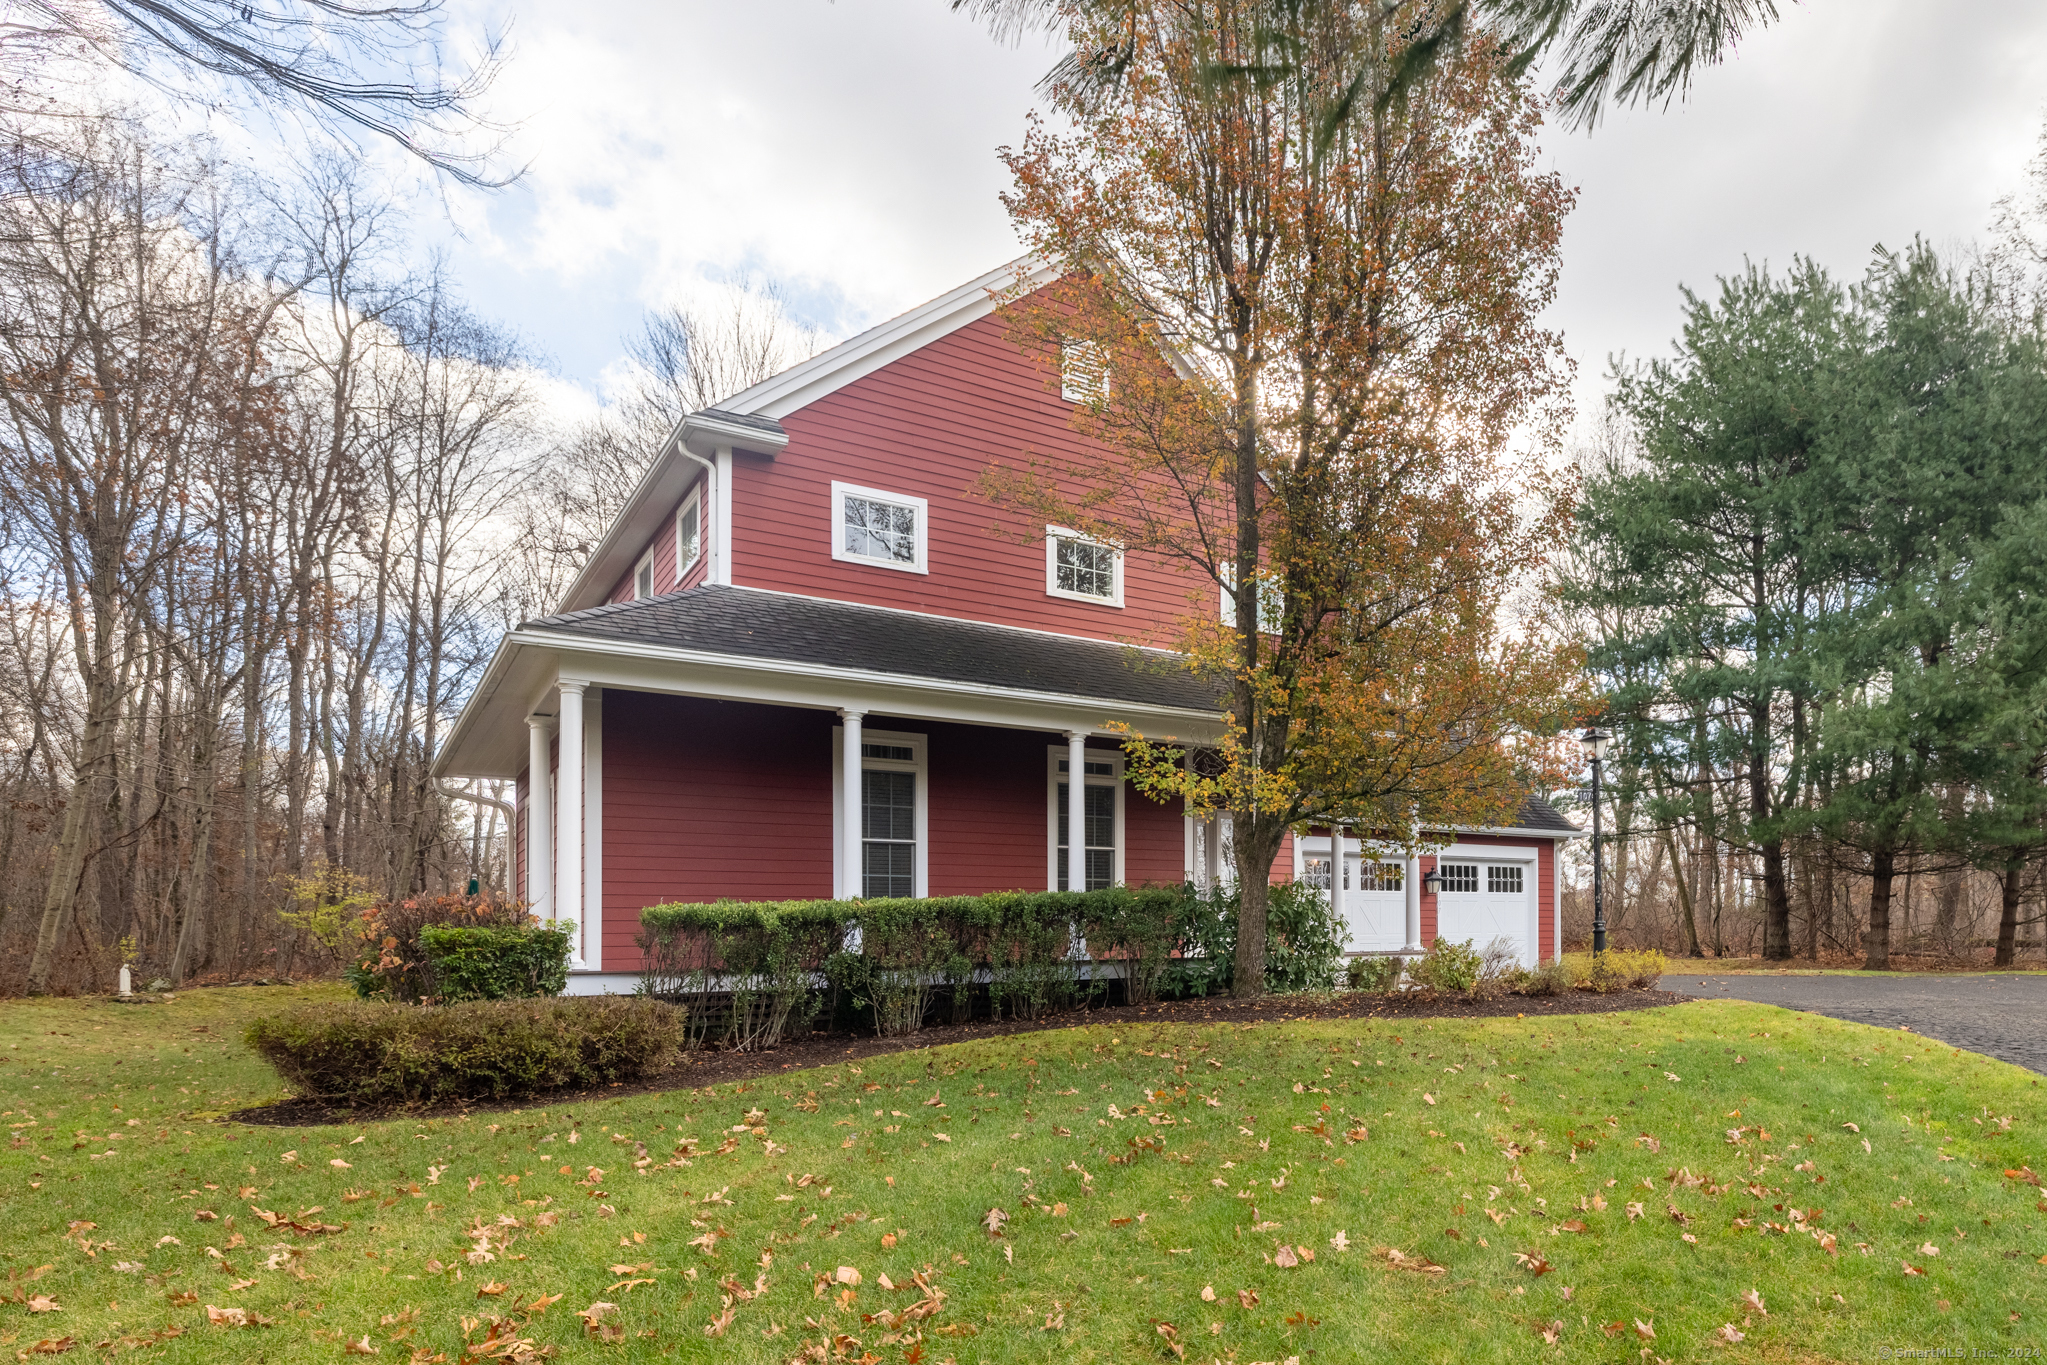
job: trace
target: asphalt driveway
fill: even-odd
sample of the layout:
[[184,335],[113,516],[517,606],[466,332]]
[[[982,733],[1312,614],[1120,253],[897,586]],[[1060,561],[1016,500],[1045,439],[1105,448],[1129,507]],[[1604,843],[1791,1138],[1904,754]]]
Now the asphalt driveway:
[[1906,1027],[1924,1036],[2047,1074],[2047,974],[1975,974],[1893,976],[1809,975],[1699,975],[1670,973],[1661,978],[1660,988],[1701,998],[1730,998],[1767,1003],[1888,1028]]

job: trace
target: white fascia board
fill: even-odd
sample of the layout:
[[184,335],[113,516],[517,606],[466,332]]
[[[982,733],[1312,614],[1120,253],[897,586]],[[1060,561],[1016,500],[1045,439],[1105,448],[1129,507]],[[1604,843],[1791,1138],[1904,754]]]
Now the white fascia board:
[[670,444],[679,443],[695,454],[709,458],[722,447],[771,457],[787,447],[789,439],[786,433],[771,433],[749,424],[721,420],[714,411],[704,410],[683,417]]
[[703,467],[677,454],[672,439],[647,471],[580,570],[554,611],[556,615],[603,604],[610,588],[638,558],[637,549],[661,530],[671,508],[679,502]]
[[1556,840],[1588,837],[1587,832],[1582,830],[1570,831],[1521,827],[1506,827],[1453,826],[1440,827],[1444,833],[1496,836],[1531,837],[1552,840]]
[[1019,283],[1036,289],[1058,276],[1058,267],[1026,256],[1002,266],[935,299],[888,320],[717,405],[722,410],[779,419],[948,334],[994,313],[1005,292]]
[[1108,723],[1119,719],[1164,739],[1161,727],[1172,725],[1174,738],[1212,741],[1219,734],[1221,713],[940,679],[907,678],[894,674],[801,662],[745,657],[528,629],[512,633],[511,643],[560,655],[562,671],[599,685],[709,698],[826,709],[854,706],[872,713],[911,719],[1049,731],[1079,729],[1097,737],[1115,734]]

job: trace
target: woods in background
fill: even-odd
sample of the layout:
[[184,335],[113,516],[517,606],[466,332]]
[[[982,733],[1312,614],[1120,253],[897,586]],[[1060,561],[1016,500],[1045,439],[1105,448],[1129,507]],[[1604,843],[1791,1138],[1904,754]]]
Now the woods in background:
[[[514,339],[468,310],[438,273],[404,268],[406,225],[389,198],[330,161],[294,183],[258,183],[224,170],[195,148],[157,145],[121,118],[98,118],[56,137],[17,132],[0,152],[0,804],[0,990],[104,989],[124,959],[147,979],[276,974],[307,965],[338,907],[479,881],[506,893],[508,792],[452,797],[429,777],[441,738],[504,628],[547,610],[665,434],[664,416],[628,402],[601,421],[560,428],[540,400],[544,377]],[[720,358],[704,382],[743,387],[799,340],[772,299],[742,294],[732,316],[670,315],[649,331],[670,343],[655,389],[687,391],[693,351]]]
[[1961,268],[1921,245],[1879,258],[1862,285],[1845,289],[1808,262],[1781,276],[1753,268],[1707,299],[1689,295],[1677,357],[1620,376],[1610,441],[1588,476],[1569,591],[1584,615],[1618,741],[1608,765],[1615,786],[1614,917],[1623,936],[1690,953],[1858,953],[1869,968],[1887,967],[1894,941],[1914,952],[1960,957],[1991,938],[1997,963],[2012,962],[2021,928],[2039,922],[2039,861],[2047,812],[2047,566],[2047,353],[2038,309],[1990,263]]

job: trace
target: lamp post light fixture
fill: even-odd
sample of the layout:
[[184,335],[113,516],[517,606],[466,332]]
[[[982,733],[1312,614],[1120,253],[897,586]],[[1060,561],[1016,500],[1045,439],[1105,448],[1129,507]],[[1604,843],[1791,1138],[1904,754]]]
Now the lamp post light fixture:
[[1607,927],[1603,909],[1603,863],[1601,845],[1600,785],[1602,764],[1612,735],[1596,726],[1587,728],[1580,737],[1581,744],[1590,758],[1591,775],[1593,879],[1593,951],[1596,957],[1607,950]]

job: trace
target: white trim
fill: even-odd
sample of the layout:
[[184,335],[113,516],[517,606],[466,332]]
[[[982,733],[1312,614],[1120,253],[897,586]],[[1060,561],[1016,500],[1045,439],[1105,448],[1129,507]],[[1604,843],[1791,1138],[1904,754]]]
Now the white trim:
[[715,452],[713,489],[714,537],[712,552],[714,556],[712,567],[713,581],[724,586],[733,583],[734,550],[732,525],[733,517],[733,453],[731,447],[721,447]]
[[[687,573],[702,557],[705,539],[702,510],[702,497],[703,481],[698,481],[691,489],[677,509],[674,522],[675,558],[676,562],[675,583],[679,587]],[[685,557],[684,526],[689,524],[694,532],[692,552]]]
[[583,968],[570,968],[563,991],[565,996],[631,995],[636,993],[643,981],[639,973],[606,971]]
[[[831,483],[831,556],[834,560],[928,575],[929,507],[925,498],[861,486],[833,479]],[[915,560],[907,563],[893,558],[857,554],[845,548],[845,501],[849,496],[913,510],[915,517],[914,545]]]
[[603,728],[604,688],[593,685],[587,689],[584,700],[583,867],[582,919],[586,961],[601,970],[604,952],[603,932]]
[[580,861],[584,847],[582,820],[586,807],[583,799],[584,769],[583,743],[587,732],[582,716],[587,682],[565,677],[558,680],[558,747],[555,807],[557,830],[554,842],[556,918],[573,924],[571,967],[586,966],[581,894],[584,883]]
[[[918,733],[860,729],[859,742],[912,748],[916,757],[910,762],[862,757],[860,771],[907,771],[915,774],[913,896],[928,897],[929,823],[928,735]],[[844,832],[857,827],[846,815],[845,804],[855,787],[845,780],[845,725],[832,727],[834,867],[846,867],[847,881],[840,893],[842,898],[858,898],[864,889],[864,861],[848,857]]]
[[[1069,528],[1049,524],[1045,529],[1046,559],[1046,592],[1048,596],[1121,609],[1124,605],[1124,552],[1119,546],[1090,537]],[[1112,554],[1112,593],[1106,597],[1060,588],[1057,582],[1057,551],[1060,541],[1070,541],[1108,548]]]
[[[1124,756],[1120,750],[1088,750],[1083,763],[1107,761],[1112,767],[1109,776],[1082,773],[1083,785],[1113,786],[1115,793],[1114,818],[1114,853],[1112,869],[1112,885],[1123,885],[1126,880],[1126,790]],[[1047,831],[1047,890],[1061,890],[1058,877],[1059,838],[1057,789],[1061,779],[1059,764],[1069,758],[1069,746],[1061,744],[1047,747],[1046,827]],[[1083,887],[1085,883],[1085,861],[1083,848],[1081,866]]]
[[949,334],[992,314],[1006,292],[1020,282],[1029,290],[1049,282],[1058,275],[1057,267],[1025,257],[1011,262],[851,338],[718,404],[718,410],[740,414],[781,418]]
[[[657,595],[653,578],[654,549],[651,544],[635,565],[631,579],[632,587],[630,600],[646,600]],[[645,577],[644,591],[642,584],[643,573]]]
[[528,715],[529,741],[525,811],[526,896],[529,909],[542,919],[553,918],[553,833],[553,736],[554,718],[550,716]]

